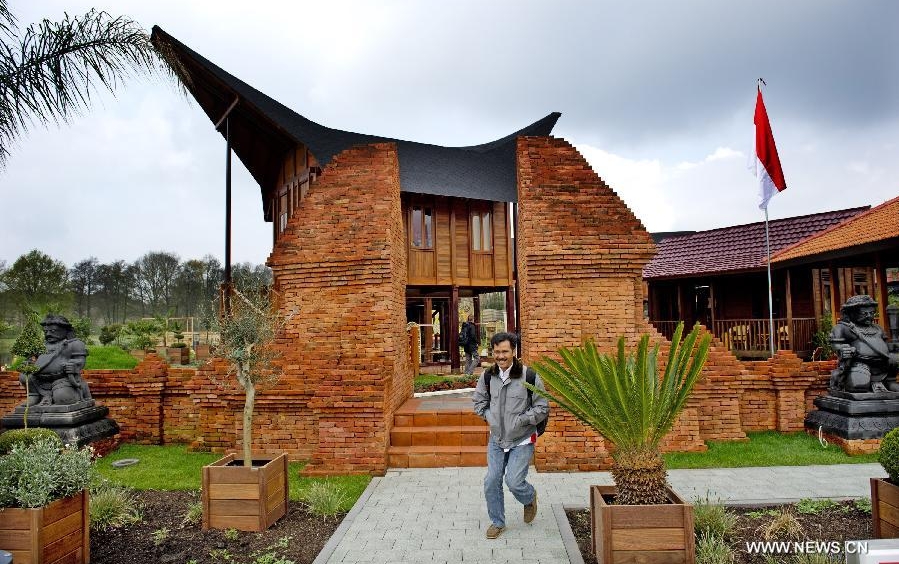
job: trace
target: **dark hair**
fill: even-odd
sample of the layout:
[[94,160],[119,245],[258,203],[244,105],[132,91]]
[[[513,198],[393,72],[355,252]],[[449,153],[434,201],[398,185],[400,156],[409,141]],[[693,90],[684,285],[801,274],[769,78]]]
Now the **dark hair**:
[[516,334],[508,332],[500,332],[493,335],[490,342],[492,348],[505,341],[509,342],[511,347],[513,350],[517,349],[518,343],[518,338]]

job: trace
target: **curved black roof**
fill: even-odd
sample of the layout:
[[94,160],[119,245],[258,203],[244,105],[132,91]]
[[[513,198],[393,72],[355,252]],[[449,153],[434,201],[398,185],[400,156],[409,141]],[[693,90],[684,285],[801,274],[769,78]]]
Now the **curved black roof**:
[[[517,195],[515,139],[519,136],[549,136],[561,113],[555,112],[503,138],[480,145],[464,147],[445,147],[329,128],[308,119],[235,77],[200,55],[155,25],[152,34],[152,41],[168,61],[183,84],[215,124],[233,106],[229,122],[233,150],[261,186],[263,194],[274,185],[284,157],[300,143],[306,145],[323,168],[338,154],[352,146],[382,142],[396,142],[399,162],[401,190],[407,192],[499,201],[517,201]],[[218,129],[225,135],[223,126]]]

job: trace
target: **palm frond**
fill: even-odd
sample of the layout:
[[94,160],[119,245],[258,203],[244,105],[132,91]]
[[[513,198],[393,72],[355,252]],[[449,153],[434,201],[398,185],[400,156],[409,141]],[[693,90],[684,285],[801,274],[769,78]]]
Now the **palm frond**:
[[555,402],[616,445],[618,449],[656,448],[670,430],[700,375],[708,353],[710,335],[704,335],[698,345],[699,331],[698,326],[681,342],[683,323],[675,331],[663,375],[659,376],[658,365],[659,346],[650,348],[648,335],[642,336],[634,354],[627,354],[624,337],[619,339],[615,356],[600,354],[592,340],[577,348],[559,350],[562,362],[545,357],[533,365],[549,388],[546,392],[531,388],[535,392]]
[[66,16],[60,23],[46,20],[30,26],[19,36],[14,17],[9,13],[4,0],[0,4],[0,27],[8,37],[0,41],[0,166],[9,155],[9,146],[34,123],[66,122],[72,115],[88,107],[92,93],[102,89],[112,92],[126,79],[137,73],[155,74],[169,66],[155,51],[148,35],[135,21],[122,17],[113,17],[105,12],[93,10],[80,17]]

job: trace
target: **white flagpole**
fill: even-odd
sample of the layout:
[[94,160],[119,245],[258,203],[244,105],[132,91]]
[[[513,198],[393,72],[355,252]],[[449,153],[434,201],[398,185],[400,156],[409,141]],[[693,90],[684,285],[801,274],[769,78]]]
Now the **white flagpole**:
[[769,311],[769,337],[771,354],[772,358],[775,354],[774,341],[773,303],[772,284],[771,267],[770,262],[771,256],[767,206],[765,206],[765,232],[766,238],[767,260],[768,297]]

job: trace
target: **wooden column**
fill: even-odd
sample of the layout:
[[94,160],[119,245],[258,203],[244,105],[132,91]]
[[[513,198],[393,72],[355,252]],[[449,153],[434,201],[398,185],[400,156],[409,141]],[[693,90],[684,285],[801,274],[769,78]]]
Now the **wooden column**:
[[791,273],[789,269],[786,270],[785,290],[787,329],[787,334],[790,350],[795,350],[793,343],[793,334],[794,336],[793,323],[792,296],[791,291]]
[[683,286],[680,280],[677,283],[677,310],[678,308],[677,316],[678,320],[684,321],[685,323],[688,321],[685,316],[684,308],[683,291]]
[[886,282],[886,270],[884,266],[881,251],[875,255],[875,271],[876,281],[875,298],[878,303],[879,324],[883,329],[885,334],[888,338],[892,337],[886,312],[886,308],[888,304],[888,290]]
[[460,325],[458,312],[459,302],[459,286],[453,284],[451,293],[449,319],[450,323],[449,346],[451,366],[451,371],[458,372],[460,365],[460,358],[458,338],[458,334],[460,330]]
[[433,349],[433,341],[434,329],[431,325],[433,322],[432,300],[429,298],[424,298],[424,323],[425,327],[424,336],[424,361],[427,363],[431,362],[432,358],[431,352]]
[[831,312],[832,323],[836,324],[839,319],[839,310],[842,303],[838,298],[839,294],[838,288],[840,284],[838,274],[838,270],[834,267],[833,263],[829,263],[830,281],[830,290]]
[[477,330],[478,346],[479,351],[480,349],[481,321],[480,309],[480,296],[476,294],[473,298],[473,308],[474,322]]
[[708,329],[715,335],[715,323],[716,317],[715,308],[716,304],[714,288],[714,282],[710,280],[709,283],[709,304],[711,325]]
[[506,294],[505,298],[506,302],[506,319],[507,323],[506,330],[518,334],[516,302],[515,293],[515,286],[511,285],[506,288]]

